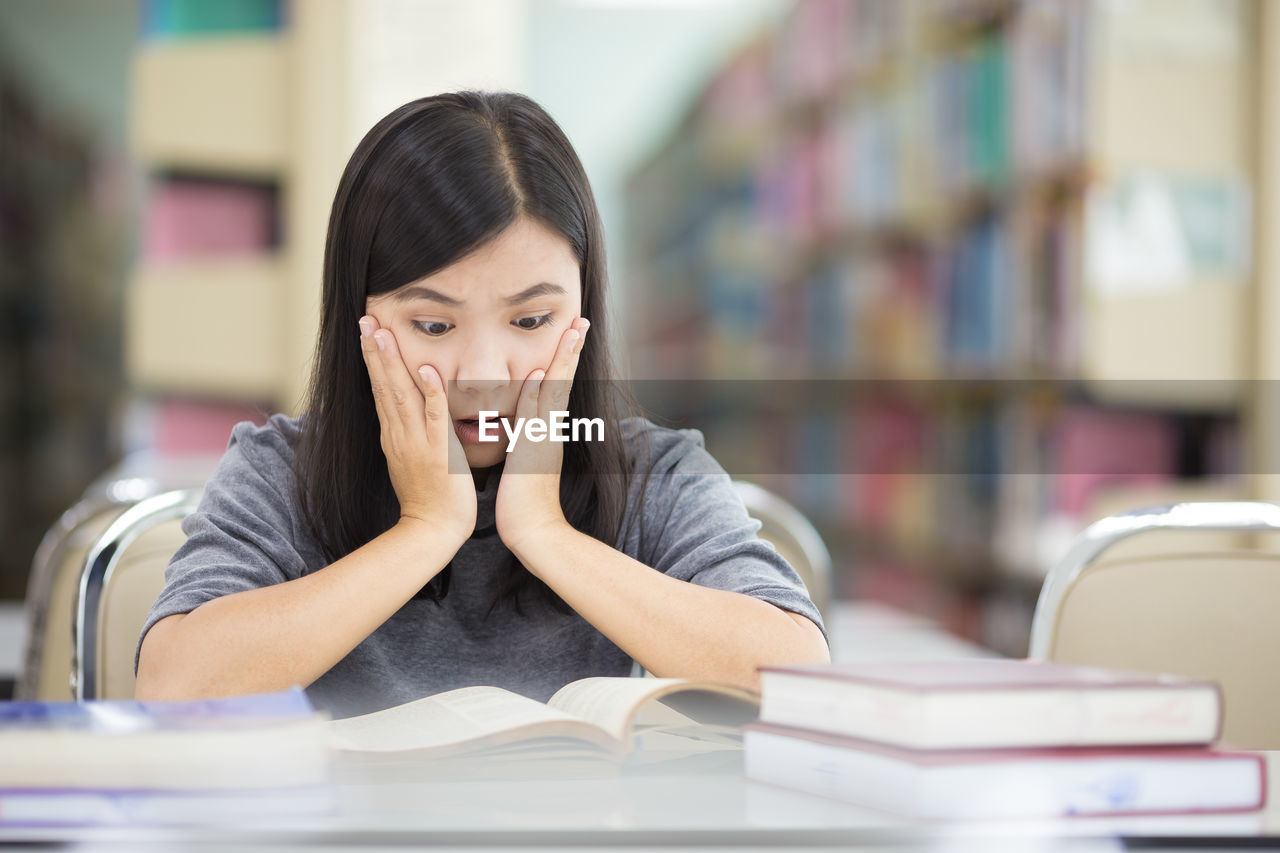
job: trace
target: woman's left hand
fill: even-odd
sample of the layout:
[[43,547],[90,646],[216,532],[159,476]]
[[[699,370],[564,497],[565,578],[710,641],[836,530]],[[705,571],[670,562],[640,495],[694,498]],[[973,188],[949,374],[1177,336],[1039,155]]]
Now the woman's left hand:
[[[567,523],[560,502],[560,484],[563,456],[563,442],[547,440],[531,441],[522,428],[516,437],[515,446],[507,455],[501,475],[495,507],[495,520],[499,535],[508,548],[518,553],[519,543],[550,527]],[[567,412],[570,393],[589,323],[586,318],[578,317],[561,337],[551,364],[546,370],[536,369],[524,381],[517,404],[517,424],[523,417],[525,425],[535,418],[551,426],[551,412]]]

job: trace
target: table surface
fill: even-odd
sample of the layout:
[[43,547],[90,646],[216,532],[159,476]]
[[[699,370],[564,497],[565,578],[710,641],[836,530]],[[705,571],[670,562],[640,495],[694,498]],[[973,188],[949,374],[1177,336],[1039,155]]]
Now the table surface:
[[[72,843],[85,850],[131,850],[380,849],[400,847],[623,849],[717,847],[762,849],[845,848],[946,851],[1123,849],[1122,835],[1141,837],[1143,847],[1187,850],[1186,838],[1197,838],[1196,850],[1258,843],[1259,835],[1280,834],[1280,815],[1268,809],[1254,814],[1136,819],[975,822],[928,824],[908,821],[830,800],[744,780],[739,750],[661,762],[639,754],[622,766],[590,761],[575,766],[523,763],[506,768],[481,767],[468,778],[442,777],[426,766],[341,764],[337,769],[333,810],[325,814],[200,827],[56,828],[0,828],[0,846],[10,850],[47,849],[47,845]],[[989,655],[986,651],[945,634],[927,620],[873,604],[841,604],[832,615],[830,627],[835,660],[898,660]]]

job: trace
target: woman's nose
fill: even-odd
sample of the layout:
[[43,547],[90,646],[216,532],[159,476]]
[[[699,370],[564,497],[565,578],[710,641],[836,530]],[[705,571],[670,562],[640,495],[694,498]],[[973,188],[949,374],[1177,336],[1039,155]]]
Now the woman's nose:
[[459,357],[455,379],[458,389],[463,391],[492,389],[508,382],[510,377],[505,354],[491,341],[478,337],[467,341]]

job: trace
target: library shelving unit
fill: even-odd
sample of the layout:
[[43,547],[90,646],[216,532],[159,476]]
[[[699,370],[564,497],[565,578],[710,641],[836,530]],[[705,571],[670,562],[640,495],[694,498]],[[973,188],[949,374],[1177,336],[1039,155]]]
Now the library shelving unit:
[[840,593],[925,609],[959,632],[1012,654],[1024,653],[1030,614],[1044,571],[1090,517],[1119,499],[1239,495],[1249,429],[1251,127],[1249,123],[1252,2],[1041,0],[800,0],[779,23],[740,47],[709,80],[675,130],[629,178],[627,284],[639,297],[629,330],[640,399],[670,424],[700,427],[730,474],[759,480],[787,494],[817,523],[841,558]]
[[334,192],[352,149],[378,118],[413,98],[465,86],[520,89],[522,17],[486,3],[462,4],[441,0],[323,0],[145,0],[142,36],[134,59],[131,127],[132,149],[163,201],[156,240],[150,240],[151,205],[144,214],[144,237],[127,295],[125,345],[128,376],[141,404],[140,444],[190,446],[198,433],[209,446],[240,416],[301,412],[319,315],[324,241]]
[[236,0],[216,4],[182,0],[151,0],[143,6],[143,29],[132,65],[131,150],[144,171],[147,188],[139,251],[126,294],[125,367],[136,395],[130,448],[219,454],[234,421],[280,412],[298,413],[318,311],[322,241],[340,145],[346,144],[341,18],[311,4],[272,0]]
[[[126,255],[118,248],[125,240],[126,204],[117,188],[123,184],[124,162],[118,151],[98,137],[82,116],[54,105],[0,46],[0,271],[0,542],[0,601],[22,601],[33,557],[45,530],[79,497],[85,482],[111,463],[115,450],[110,432],[102,427],[110,419],[124,382],[119,365],[121,341],[117,303]],[[0,677],[0,697],[7,698],[8,684]]]

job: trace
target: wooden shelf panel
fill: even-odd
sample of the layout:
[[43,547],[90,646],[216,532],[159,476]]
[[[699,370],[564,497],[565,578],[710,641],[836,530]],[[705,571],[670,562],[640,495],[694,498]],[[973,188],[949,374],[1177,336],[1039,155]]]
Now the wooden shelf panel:
[[271,177],[281,174],[289,160],[289,99],[285,96],[289,74],[289,42],[274,34],[252,35],[149,43],[138,48],[132,72],[133,109],[131,119],[131,138],[136,154],[152,169],[184,169],[208,173]]
[[235,399],[276,399],[282,384],[281,324],[284,299],[285,267],[278,257],[260,257],[141,266],[134,271],[126,304],[126,365],[131,380],[140,390],[187,393]]

